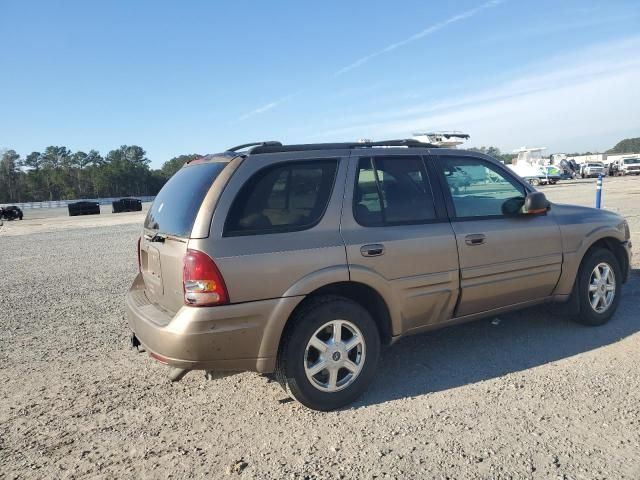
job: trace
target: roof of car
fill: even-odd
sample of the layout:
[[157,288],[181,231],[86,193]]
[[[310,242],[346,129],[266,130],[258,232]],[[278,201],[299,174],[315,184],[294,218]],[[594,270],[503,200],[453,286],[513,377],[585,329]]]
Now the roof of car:
[[497,161],[481,152],[459,149],[431,144],[414,139],[397,139],[395,140],[371,141],[324,143],[298,144],[283,144],[278,141],[264,141],[248,143],[232,147],[221,153],[205,155],[185,162],[185,166],[213,162],[229,162],[238,157],[244,157],[260,154],[293,152],[333,150],[343,150],[401,148],[419,148],[438,149],[438,154],[474,155]]
[[227,150],[227,152],[236,153],[246,149],[246,153],[250,155],[265,153],[292,152],[301,151],[329,150],[346,149],[360,149],[380,147],[396,147],[419,148],[438,148],[437,146],[429,143],[421,142],[415,139],[397,139],[393,140],[373,141],[366,140],[354,142],[296,144],[285,145],[277,141],[267,141],[244,144],[233,147]]

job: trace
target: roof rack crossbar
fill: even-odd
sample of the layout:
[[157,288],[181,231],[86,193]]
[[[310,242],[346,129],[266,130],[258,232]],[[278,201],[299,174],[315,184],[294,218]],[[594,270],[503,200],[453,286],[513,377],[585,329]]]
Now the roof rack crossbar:
[[260,142],[255,142],[243,144],[228,149],[225,151],[231,152],[235,152],[249,147],[262,146],[282,146],[282,143],[278,141],[264,141]]
[[278,142],[270,145],[265,142],[251,149],[250,154],[287,152],[298,151],[326,150],[351,149],[379,147],[393,147],[438,148],[438,146],[433,144],[424,142],[414,139],[400,139],[396,140],[375,141],[355,142],[331,143],[301,144],[283,145]]

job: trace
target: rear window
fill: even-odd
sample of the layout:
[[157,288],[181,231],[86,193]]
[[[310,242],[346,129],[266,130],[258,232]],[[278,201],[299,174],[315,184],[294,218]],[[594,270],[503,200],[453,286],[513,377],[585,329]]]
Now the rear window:
[[145,221],[145,228],[156,230],[160,232],[181,237],[189,237],[201,203],[213,182],[228,163],[216,162],[194,165],[180,169],[164,186],[156,197],[148,214]]
[[320,221],[326,209],[333,187],[337,166],[337,159],[316,160],[284,163],[262,169],[255,174],[242,188],[232,204],[225,226],[225,236],[250,235],[298,231],[311,228]]

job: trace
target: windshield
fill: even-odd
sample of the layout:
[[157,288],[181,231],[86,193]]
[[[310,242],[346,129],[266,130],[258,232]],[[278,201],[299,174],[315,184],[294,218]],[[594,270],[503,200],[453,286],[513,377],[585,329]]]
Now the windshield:
[[624,159],[624,164],[635,164],[640,163],[640,158],[632,158],[628,159]]
[[205,163],[182,168],[166,183],[156,197],[147,215],[144,226],[148,229],[156,230],[160,233],[164,233],[181,237],[189,237],[200,205],[212,183],[228,163],[216,162],[214,163]]
[[604,165],[597,163],[589,163],[588,166],[591,167],[601,167]]

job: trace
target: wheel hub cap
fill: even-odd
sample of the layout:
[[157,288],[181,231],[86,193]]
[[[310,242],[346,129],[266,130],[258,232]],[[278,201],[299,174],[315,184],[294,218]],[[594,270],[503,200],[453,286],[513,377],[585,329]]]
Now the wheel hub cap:
[[604,313],[612,305],[616,292],[616,283],[614,271],[609,264],[602,262],[595,266],[590,276],[588,290],[588,296],[591,307],[597,313]]
[[321,391],[332,392],[341,390],[352,384],[361,372],[364,364],[366,351],[364,337],[356,325],[346,320],[333,320],[325,324],[314,333],[309,340],[306,347],[304,361],[305,374],[313,386]]

